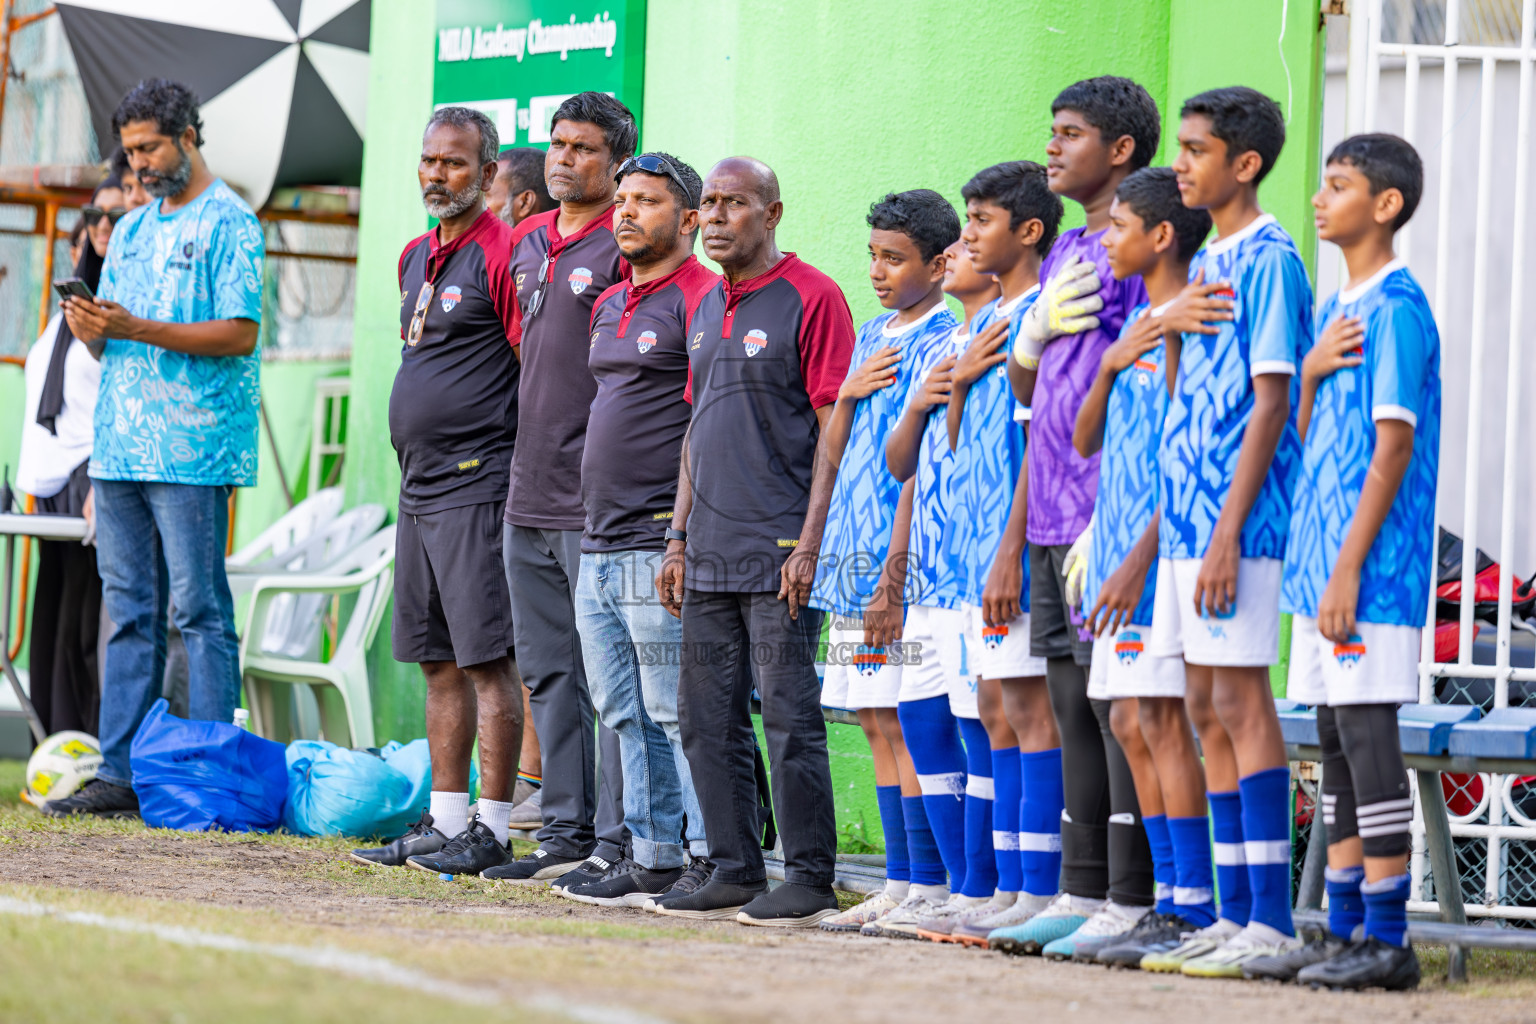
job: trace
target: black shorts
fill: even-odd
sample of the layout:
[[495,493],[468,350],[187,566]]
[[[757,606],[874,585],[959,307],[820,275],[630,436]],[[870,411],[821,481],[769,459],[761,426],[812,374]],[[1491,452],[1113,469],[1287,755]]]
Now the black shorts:
[[1082,616],[1067,605],[1064,569],[1069,544],[1045,546],[1029,543],[1031,652],[1035,657],[1050,658],[1072,657],[1078,666],[1090,666],[1093,645],[1091,637],[1082,623]]
[[513,647],[512,611],[502,560],[502,502],[494,501],[419,515],[402,513],[397,524],[392,631],[392,655],[399,662],[453,661],[462,667],[482,664],[509,655]]

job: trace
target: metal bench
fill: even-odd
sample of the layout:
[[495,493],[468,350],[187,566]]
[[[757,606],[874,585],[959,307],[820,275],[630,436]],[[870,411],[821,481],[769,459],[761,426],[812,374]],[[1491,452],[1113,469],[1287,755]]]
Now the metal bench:
[[[1536,775],[1536,708],[1497,708],[1485,715],[1477,705],[1406,705],[1399,709],[1399,735],[1407,767],[1416,773],[1418,796],[1442,923],[1416,922],[1410,925],[1410,938],[1448,946],[1448,979],[1458,982],[1466,978],[1466,949],[1472,946],[1536,951],[1536,934],[1468,926],[1440,772]],[[1321,761],[1315,711],[1289,700],[1275,701],[1290,760]],[[1297,899],[1299,911],[1320,906],[1327,844],[1321,817],[1314,820]]]

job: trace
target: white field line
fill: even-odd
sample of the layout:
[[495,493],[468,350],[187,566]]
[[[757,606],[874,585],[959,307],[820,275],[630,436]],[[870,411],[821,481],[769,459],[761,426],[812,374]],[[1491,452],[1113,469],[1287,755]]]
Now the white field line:
[[[495,1007],[512,1002],[504,994],[490,987],[441,979],[377,956],[329,947],[257,942],[229,935],[88,912],[65,910],[30,901],[0,897],[0,914],[49,919],[125,933],[150,935],[165,942],[195,948],[262,956],[378,984],[385,984],[457,1002]],[[516,1000],[519,1007],[555,1013],[587,1024],[660,1024],[659,1019],[624,1008],[570,1002],[550,994]]]

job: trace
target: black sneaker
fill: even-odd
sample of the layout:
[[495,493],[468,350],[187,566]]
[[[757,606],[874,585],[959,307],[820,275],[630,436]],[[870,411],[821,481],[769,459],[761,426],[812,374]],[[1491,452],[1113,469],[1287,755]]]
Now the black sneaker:
[[572,885],[560,890],[561,895],[580,902],[607,907],[640,907],[648,900],[668,890],[685,873],[683,868],[651,870],[643,867],[630,858],[625,858],[611,867],[600,880],[579,885]]
[[1415,989],[1420,982],[1420,970],[1416,956],[1411,946],[1391,946],[1371,936],[1362,942],[1352,943],[1336,956],[1302,969],[1296,976],[1297,983],[1317,988],[1350,989],[1382,988],[1395,991]]
[[1143,957],[1151,953],[1160,953],[1175,948],[1187,934],[1199,928],[1178,914],[1159,914],[1154,912],[1145,917],[1119,942],[1101,949],[1095,954],[1095,962],[1113,967],[1138,968]]
[[559,876],[549,884],[552,891],[562,894],[569,888],[591,884],[603,880],[611,869],[624,860],[623,856],[616,860],[606,858],[594,852],[574,868]]
[[647,907],[660,914],[692,919],[713,920],[733,920],[743,908],[766,890],[766,881],[744,886],[718,880],[713,878],[692,894],[648,902]]
[[582,863],[582,859],[552,855],[541,848],[517,859],[483,871],[481,876],[500,883],[535,886],[546,886],[553,880],[561,877]]
[[738,922],[747,925],[786,928],[800,928],[815,927],[820,921],[837,913],[839,909],[837,898],[829,886],[814,886],[787,882],[774,889],[763,893],[746,905],[735,917]]
[[354,849],[349,855],[350,859],[363,864],[394,867],[404,865],[408,857],[438,853],[449,840],[445,835],[433,827],[433,818],[429,812],[423,812],[420,820],[403,835],[381,848]]
[[1300,948],[1275,956],[1259,957],[1244,962],[1241,966],[1244,978],[1251,980],[1270,980],[1282,982],[1293,982],[1301,970],[1337,956],[1347,948],[1348,943],[1330,934],[1325,935],[1308,942]]
[[91,779],[82,789],[68,797],[45,802],[40,809],[46,814],[55,817],[68,817],[74,815],[87,815],[105,818],[134,818],[139,816],[139,803],[135,792],[129,787],[120,786],[100,779]]
[[643,908],[657,913],[659,904],[665,901],[691,896],[706,885],[712,876],[714,869],[713,863],[705,857],[698,857],[693,859],[678,879],[669,887],[656,896],[643,902]]
[[509,858],[508,849],[497,840],[493,831],[477,816],[467,829],[450,839],[436,852],[410,856],[405,863],[409,867],[424,871],[452,875],[478,875],[489,868],[505,864]]

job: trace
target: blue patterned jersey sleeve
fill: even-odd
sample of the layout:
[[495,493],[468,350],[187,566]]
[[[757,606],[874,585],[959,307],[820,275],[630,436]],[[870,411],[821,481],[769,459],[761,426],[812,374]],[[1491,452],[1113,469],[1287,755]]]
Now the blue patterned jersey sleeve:
[[1266,247],[1255,255],[1251,271],[1243,277],[1242,305],[1249,328],[1249,369],[1251,375],[1279,373],[1295,376],[1299,370],[1301,361],[1311,344],[1311,322],[1312,296],[1304,266],[1294,254],[1275,247]]
[[258,219],[243,210],[226,209],[214,225],[209,242],[209,251],[213,272],[213,308],[216,319],[249,319],[259,323],[261,319],[262,268],[264,259],[264,240]]
[[1424,328],[1414,310],[1401,303],[1383,303],[1373,313],[1367,326],[1366,350],[1372,361],[1372,419],[1399,419],[1416,426],[1423,413],[1427,392],[1426,382],[1430,371],[1430,349]]

